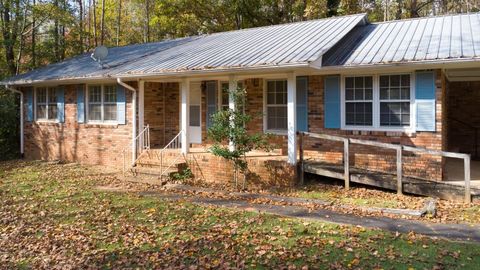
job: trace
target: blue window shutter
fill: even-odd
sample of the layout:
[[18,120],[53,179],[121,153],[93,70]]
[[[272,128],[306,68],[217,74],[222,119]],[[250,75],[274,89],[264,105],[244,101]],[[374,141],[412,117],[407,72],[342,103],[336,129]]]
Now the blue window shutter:
[[297,112],[296,116],[297,124],[297,130],[307,132],[308,130],[308,77],[297,77],[296,88],[296,95],[297,109],[296,107]]
[[217,107],[217,84],[214,80],[214,82],[207,82],[206,84],[206,88],[207,108],[207,117],[206,121],[207,127],[208,129],[212,124],[212,116],[216,113]]
[[416,131],[435,131],[436,129],[435,111],[436,107],[435,94],[435,72],[431,71],[425,72],[416,72],[415,87],[416,118]]
[[126,125],[126,101],[125,90],[123,86],[117,85],[117,120],[118,124]]
[[60,123],[64,123],[65,121],[65,96],[64,94],[65,90],[64,86],[59,86],[58,88],[57,86],[55,93],[57,101],[57,121]]
[[78,85],[77,88],[77,122],[80,123],[85,123],[85,86],[83,85]]
[[26,107],[27,113],[27,121],[31,122],[32,120],[33,122],[34,114],[33,110],[34,106],[34,93],[33,89],[29,88],[26,92],[27,102],[27,109]]
[[325,83],[324,106],[324,120],[325,128],[341,128],[341,121],[340,114],[341,116],[340,107],[341,98],[340,93],[340,76],[326,76],[325,79]]

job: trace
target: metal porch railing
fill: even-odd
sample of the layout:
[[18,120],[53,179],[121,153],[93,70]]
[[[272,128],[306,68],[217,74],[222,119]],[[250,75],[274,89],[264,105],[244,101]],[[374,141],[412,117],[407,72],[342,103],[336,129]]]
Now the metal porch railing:
[[[146,125],[144,129],[137,135],[134,141],[135,142],[130,143],[128,147],[123,150],[123,172],[125,173],[127,170],[127,153],[132,152],[132,150],[135,154],[135,158],[134,161],[130,164],[129,168],[131,168],[135,166],[137,161],[141,158],[146,151],[150,149],[150,130],[149,125]],[[136,148],[132,149],[132,148],[132,144],[134,144]]]

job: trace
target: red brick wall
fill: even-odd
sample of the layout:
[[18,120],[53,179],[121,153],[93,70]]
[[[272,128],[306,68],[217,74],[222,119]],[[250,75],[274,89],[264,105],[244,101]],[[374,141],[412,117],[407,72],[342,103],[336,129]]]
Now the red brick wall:
[[[480,128],[480,114],[478,106],[480,99],[480,81],[476,81],[474,82],[449,82],[447,88],[447,113],[448,117],[444,117],[448,122],[447,132],[448,136],[447,140],[448,150],[453,151],[467,153],[471,154],[473,157],[475,154],[475,129],[471,127]],[[477,134],[477,141],[480,142],[480,134]]]
[[[127,108],[126,125],[79,124],[77,121],[77,85],[69,85],[65,87],[65,123],[41,122],[25,122],[25,158],[30,159],[53,160],[60,160],[68,162],[79,162],[87,164],[97,164],[117,166],[119,167],[123,165],[123,150],[130,145],[132,128],[131,123],[132,116],[131,107],[132,95],[130,91],[126,91]],[[27,104],[26,96],[24,103]]]
[[147,82],[145,84],[144,101],[145,105],[144,112],[144,117],[145,125],[150,124],[151,148],[160,148],[164,146],[178,134],[179,130],[180,96],[178,83],[169,83]]
[[[417,132],[411,135],[401,132],[356,131],[348,131],[336,129],[330,129],[324,128],[324,85],[322,76],[309,76],[309,95],[308,99],[309,111],[309,132],[328,134],[360,139],[371,140],[381,142],[423,147],[436,150],[444,150],[442,138],[444,121],[442,117],[442,111],[444,106],[445,94],[445,80],[441,71],[436,71],[436,96],[437,100],[436,117],[436,132]],[[394,151],[384,150],[368,146],[352,145],[350,149],[350,161],[352,165],[358,167],[376,171],[396,171],[395,155]],[[404,175],[437,180],[441,180],[443,171],[442,158],[425,155],[415,155],[411,153],[403,152],[404,158],[403,157],[404,166]],[[343,159],[343,144],[330,141],[306,138],[306,149],[307,155],[311,158],[330,163],[341,163]]]

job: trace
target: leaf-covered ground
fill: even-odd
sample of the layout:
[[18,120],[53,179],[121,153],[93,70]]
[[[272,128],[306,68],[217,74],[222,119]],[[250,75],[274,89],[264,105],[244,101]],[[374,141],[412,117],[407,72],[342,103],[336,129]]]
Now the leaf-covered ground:
[[212,268],[369,269],[473,269],[480,265],[479,244],[459,243],[429,239],[415,234],[399,235],[375,230],[282,218],[276,216],[211,207],[202,207],[183,202],[168,202],[149,197],[141,197],[133,193],[95,192],[95,186],[116,183],[115,176],[93,167],[15,161],[0,163],[0,269],[43,269],[176,268]]
[[[376,207],[408,209],[421,209],[425,206],[425,202],[429,198],[407,195],[398,196],[395,192],[357,186],[353,187],[348,191],[343,188],[343,186],[325,183],[312,182],[300,189],[298,188],[279,192],[280,194],[288,196],[315,199],[319,199],[331,202],[334,205],[349,205],[353,208],[358,207]],[[448,223],[465,223],[480,224],[480,202],[476,202],[469,204],[461,202],[442,200],[437,200],[437,217],[429,217],[429,221],[433,222]]]

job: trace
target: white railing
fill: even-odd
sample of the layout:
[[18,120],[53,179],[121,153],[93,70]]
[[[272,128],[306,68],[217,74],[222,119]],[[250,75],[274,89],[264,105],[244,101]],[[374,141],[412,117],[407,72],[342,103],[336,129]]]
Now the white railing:
[[[157,153],[157,157],[160,161],[162,173],[161,172],[161,177],[163,177],[166,172],[174,165],[175,165],[179,158],[183,156],[180,151],[176,151],[178,152],[173,151],[173,155],[177,154],[174,159],[174,161],[169,163],[166,167],[164,161],[165,159],[165,155],[167,152],[171,154],[172,152],[171,150],[177,150],[181,149],[181,139],[183,132],[183,130],[181,130],[168,144]],[[166,168],[164,169],[165,166]]]
[[320,139],[343,142],[344,146],[343,156],[344,162],[344,170],[345,188],[348,189],[350,180],[349,161],[349,144],[358,144],[382,148],[391,149],[396,151],[397,181],[397,191],[400,195],[402,192],[402,181],[403,177],[402,164],[402,151],[452,158],[462,159],[464,162],[464,175],[465,197],[465,202],[470,203],[471,201],[471,190],[470,183],[471,177],[470,164],[471,158],[469,154],[433,150],[424,148],[385,143],[373,141],[348,138],[337,136],[307,132],[298,132],[299,136],[300,168],[300,180],[303,185],[304,157],[304,140],[304,136]]
[[[150,149],[150,132],[149,125],[146,125],[144,129],[136,136],[135,140],[130,143],[128,147],[123,150],[123,169],[124,173],[126,172],[127,168],[127,153],[132,152],[136,153],[135,154],[134,158],[130,167],[134,167],[136,163],[146,151]],[[135,148],[133,149],[131,144],[135,144]]]

